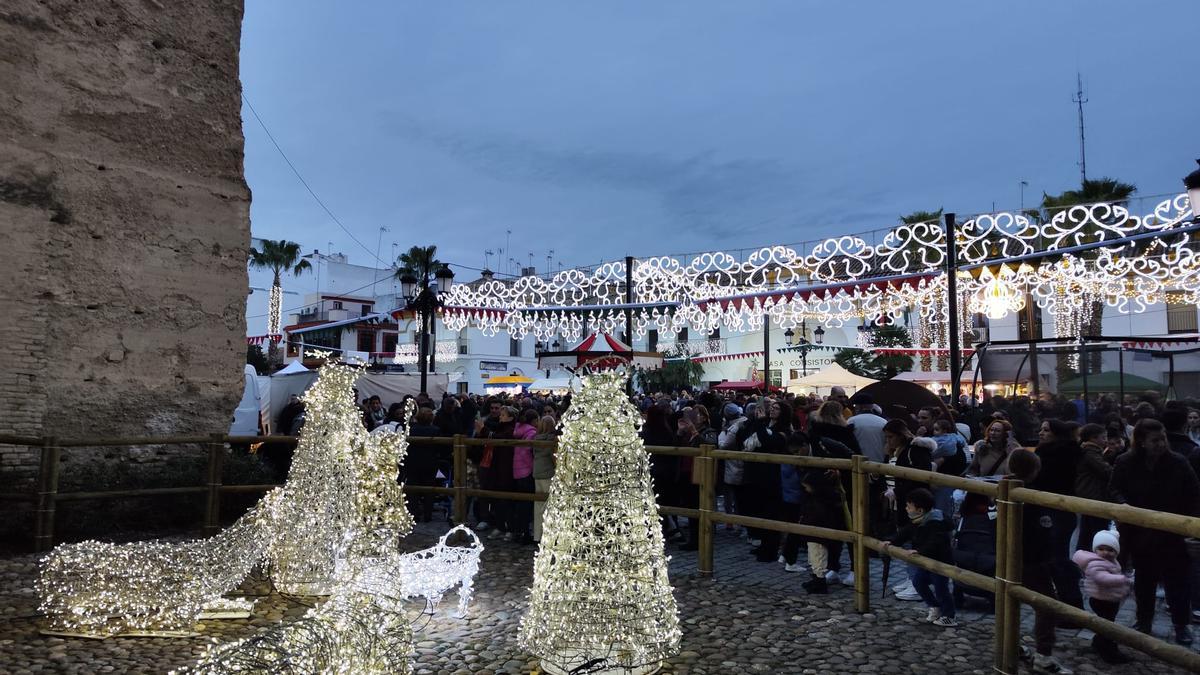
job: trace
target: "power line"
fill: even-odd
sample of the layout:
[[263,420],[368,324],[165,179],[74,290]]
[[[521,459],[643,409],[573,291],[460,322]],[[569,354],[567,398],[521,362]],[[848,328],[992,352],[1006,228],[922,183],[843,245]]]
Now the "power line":
[[382,260],[359,240],[338,218],[320,198],[301,174],[273,136],[251,103],[243,91],[243,99],[275,148],[300,182],[312,197],[325,212],[350,238],[379,263],[383,264]]

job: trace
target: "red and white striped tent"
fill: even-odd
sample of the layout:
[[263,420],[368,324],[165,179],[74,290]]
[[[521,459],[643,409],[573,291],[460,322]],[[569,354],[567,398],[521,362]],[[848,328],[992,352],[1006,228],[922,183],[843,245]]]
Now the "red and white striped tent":
[[568,351],[538,353],[538,368],[545,370],[557,368],[567,368],[573,370],[585,364],[591,369],[598,370],[610,369],[622,365],[631,364],[647,369],[654,369],[662,366],[663,356],[658,352],[636,352],[628,345],[607,333],[592,333]]

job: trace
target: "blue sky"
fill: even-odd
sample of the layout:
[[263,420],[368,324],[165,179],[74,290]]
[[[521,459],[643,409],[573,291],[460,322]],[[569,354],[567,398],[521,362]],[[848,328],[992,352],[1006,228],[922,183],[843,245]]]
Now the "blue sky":
[[555,265],[592,265],[604,259],[788,243],[891,226],[902,212],[943,207],[963,214],[1018,207],[1021,180],[1027,180],[1025,203],[1079,185],[1076,110],[1071,100],[1078,68],[1087,89],[1088,176],[1113,176],[1136,184],[1144,195],[1177,191],[1200,151],[1200,73],[1192,66],[1200,8],[1194,1],[1126,2],[804,2],[798,1],[530,2],[249,0],[243,29],[242,78],[246,96],[308,182],[369,251],[359,247],[322,211],[287,167],[247,108],[243,112],[254,236],[297,240],[306,248],[347,252],[353,262],[370,263],[383,224],[381,258],[390,259],[393,245],[437,244],[441,260],[482,268],[485,249],[502,249],[511,228],[510,256],[543,270],[553,248]]

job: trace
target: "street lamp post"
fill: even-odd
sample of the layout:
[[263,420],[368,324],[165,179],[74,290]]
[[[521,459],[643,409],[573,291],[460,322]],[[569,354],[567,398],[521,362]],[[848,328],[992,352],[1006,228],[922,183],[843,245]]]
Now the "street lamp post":
[[454,275],[448,265],[444,265],[433,273],[434,284],[431,288],[430,278],[420,279],[410,272],[401,276],[401,292],[406,302],[406,309],[413,311],[421,316],[421,320],[418,361],[421,375],[420,390],[421,394],[427,394],[427,380],[428,372],[433,372],[436,350],[430,350],[430,335],[434,328],[434,318],[437,310],[444,305],[443,297],[450,290]]

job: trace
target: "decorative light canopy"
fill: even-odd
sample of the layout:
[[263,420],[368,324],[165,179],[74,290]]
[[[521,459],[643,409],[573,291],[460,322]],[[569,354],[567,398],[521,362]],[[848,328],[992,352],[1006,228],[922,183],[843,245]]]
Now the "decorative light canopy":
[[[527,276],[509,281],[492,279],[451,288],[442,317],[452,331],[473,324],[487,335],[505,331],[517,337],[532,333],[544,341],[558,334],[574,341],[587,332],[623,333],[629,310],[634,336],[650,330],[674,334],[686,327],[705,333],[720,328],[735,332],[761,329],[766,321],[786,330],[812,319],[837,328],[852,320],[896,321],[911,307],[930,325],[945,323],[945,233],[942,224],[931,222],[897,226],[873,244],[859,236],[834,237],[813,245],[806,254],[782,245],[760,249],[743,261],[723,252],[702,253],[686,259],[666,256],[635,260],[631,271],[633,304],[627,304],[625,261],[608,262],[590,270],[568,269],[546,278]],[[1027,291],[1052,313],[1058,310],[1053,287],[1061,282],[1065,262],[1080,285],[1122,312],[1137,312],[1175,292],[1181,302],[1200,299],[1200,266],[1192,224],[1187,194],[1161,201],[1150,214],[1135,216],[1123,205],[1102,203],[1069,207],[1042,224],[1016,213],[982,214],[957,226],[959,267],[1004,266],[999,273],[961,279],[959,286],[966,304],[995,318],[1021,308]],[[1074,247],[1105,242],[1112,244],[1081,252]],[[1128,237],[1148,234],[1156,238],[1127,241]]]

